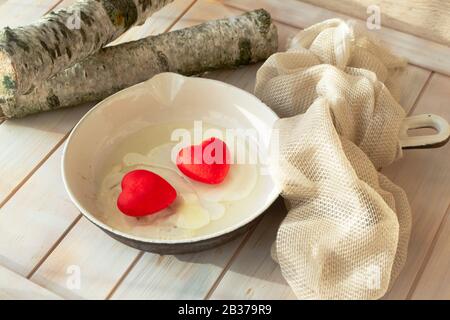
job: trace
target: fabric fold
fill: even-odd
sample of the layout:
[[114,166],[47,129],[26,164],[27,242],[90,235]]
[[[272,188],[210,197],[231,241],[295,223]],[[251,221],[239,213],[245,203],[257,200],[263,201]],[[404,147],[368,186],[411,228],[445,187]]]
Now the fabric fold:
[[258,71],[255,94],[281,117],[274,130],[273,157],[288,212],[278,230],[274,251],[283,275],[297,296],[302,299],[377,299],[385,294],[405,263],[411,225],[410,210],[405,192],[377,170],[393,162],[402,155],[398,135],[405,113],[391,93],[395,88],[395,78],[405,65],[405,61],[392,55],[388,51],[348,23],[338,19],[333,19],[322,22],[302,31],[294,37],[288,50],[271,56]]

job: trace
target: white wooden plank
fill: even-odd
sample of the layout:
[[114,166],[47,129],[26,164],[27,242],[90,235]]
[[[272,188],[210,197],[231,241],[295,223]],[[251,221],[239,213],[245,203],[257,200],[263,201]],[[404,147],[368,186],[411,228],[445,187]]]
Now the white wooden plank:
[[0,4],[0,29],[7,26],[11,27],[15,27],[29,24],[43,15],[60,2],[62,0],[7,0]]
[[343,0],[339,1],[319,0],[302,0],[314,5],[322,7],[345,14],[349,14],[364,20],[373,14],[373,12],[368,13],[368,8],[375,5],[380,8],[381,22],[382,26],[386,26],[403,32],[408,33],[446,45],[450,45],[450,25],[448,19],[450,12],[450,2],[447,0]]
[[[115,45],[140,39],[149,35],[155,35],[165,31],[176,22],[177,18],[187,11],[196,0],[176,0],[169,4],[160,11],[152,15],[157,18],[150,18],[142,25],[133,27],[117,39],[108,45]],[[71,5],[78,0],[64,0],[54,9],[59,9]]]
[[62,8],[67,7],[73,4],[78,1],[80,0],[62,0],[58,5],[53,8],[53,10],[58,10]]
[[[407,150],[403,159],[384,170],[393,181],[404,189],[410,201],[413,218],[413,224],[407,263],[391,291],[385,298],[396,299],[404,299],[409,297],[414,282],[420,278],[420,270],[426,259],[439,226],[450,203],[450,173],[447,160],[450,156],[450,143],[444,147],[436,149]],[[450,78],[437,74],[433,74],[425,90],[419,100],[413,114],[419,114],[428,112],[440,115],[450,120],[450,110],[447,105],[450,98]]]
[[[295,298],[291,290],[282,277],[279,267],[272,259],[270,255],[270,247],[275,238],[275,234],[278,226],[285,212],[281,201],[279,199],[268,211],[265,218],[257,227],[255,231],[251,236],[242,249],[233,260],[231,267],[228,268],[216,288],[212,288],[210,299],[290,299]],[[207,76],[231,83],[238,86],[244,86],[248,91],[253,92],[256,72],[260,64],[245,69],[244,73],[233,71],[221,71]],[[279,40],[279,45],[280,49],[284,49],[288,38],[298,31],[297,29],[278,24]],[[239,12],[233,12],[235,15]]]
[[[237,299],[286,299],[295,298],[292,292],[282,277],[278,266],[274,263],[270,257],[270,247],[275,239],[275,231],[278,223],[272,221],[273,217],[268,216],[257,228],[239,255],[231,265],[229,270],[225,275],[211,296],[212,299],[228,298]],[[404,88],[400,99],[401,104],[407,112],[412,108],[419,94],[426,83],[430,75],[430,71],[413,66],[408,66],[399,80],[401,87]],[[292,27],[288,27],[278,24],[281,43],[285,42],[291,36],[299,30]],[[259,244],[266,235],[265,246],[258,246],[258,250],[255,251],[252,245],[256,243]],[[280,50],[286,46],[280,45]],[[237,78],[241,82],[246,80]],[[240,272],[244,270],[248,272]]]
[[[217,250],[224,250],[220,255],[215,249],[193,255],[183,256],[182,262],[173,257],[158,257],[154,255],[146,254],[119,286],[112,298],[117,299],[199,299],[206,296],[212,285],[228,261],[242,239]],[[216,1],[207,1],[199,0],[183,18],[180,22],[175,25],[174,29],[182,28],[205,20],[221,18],[242,13],[242,11],[225,7]],[[208,73],[206,77],[224,81],[253,93],[255,76],[260,64],[251,66],[243,67],[236,70],[225,70]],[[287,38],[295,29],[279,25],[280,42],[283,46]],[[270,208],[267,214],[276,213],[280,206],[275,206]],[[269,255],[269,251],[259,251],[265,255]],[[201,261],[208,262],[206,265],[198,263]],[[282,291],[290,291],[285,286]],[[250,261],[254,256],[249,256]]]
[[[61,242],[44,263],[31,277],[32,281],[66,298],[73,299],[78,299],[82,298],[93,299],[105,298],[114,287],[117,281],[125,272],[137,255],[138,251],[115,241],[83,217]],[[79,286],[77,286],[75,278],[79,274]]]
[[7,267],[24,276],[28,275],[33,269],[45,256],[51,247],[64,233],[67,229],[80,214],[76,208],[69,199],[64,188],[59,168],[61,159],[62,147],[60,147],[49,159],[27,182],[6,205],[0,209],[0,264]]
[[443,226],[440,228],[436,243],[433,249],[431,256],[428,260],[424,271],[419,280],[417,285],[412,294],[412,299],[418,299],[422,300],[433,299],[439,299],[450,300],[450,214],[448,210],[446,216],[443,221]]
[[117,290],[112,296],[112,299],[149,299],[153,300],[166,299],[203,299],[215,282],[228,262],[242,240],[242,236],[232,242],[214,249],[199,253],[175,256],[165,256],[154,254],[146,253],[140,260],[120,285]]
[[[399,102],[407,113],[412,108],[422,88],[431,74],[431,71],[412,65],[408,65],[403,73],[398,80],[402,85],[403,89],[400,97]],[[250,88],[254,87],[255,77],[237,75],[232,70],[227,71],[221,71],[217,72],[218,76],[222,78],[222,80],[241,87],[244,81],[248,81],[252,83],[246,84],[246,87]],[[285,24],[277,23],[279,38],[279,51],[283,51],[287,48],[289,39],[293,37],[293,36],[302,29],[296,28]],[[230,11],[238,15],[242,10]],[[253,67],[256,68],[255,74],[261,64],[258,64]],[[208,77],[217,78],[217,75],[214,73]],[[253,7],[257,8],[258,0]],[[231,13],[228,10],[226,12]]]
[[[270,257],[270,247],[275,239],[276,231],[283,215],[278,215],[278,220],[273,216],[268,215],[257,228],[235,260],[230,266],[228,271],[212,294],[210,299],[292,299],[296,297],[282,277],[279,267]],[[414,88],[414,90],[404,90],[401,101],[406,110],[410,110],[414,104],[415,100],[428,78],[429,72],[410,66],[400,80],[403,87]]]
[[258,226],[237,256],[210,297],[210,299],[296,299],[294,294],[282,276],[279,266],[273,260],[270,254],[270,249],[275,239],[278,227],[287,212],[281,198],[274,203],[266,213],[264,219]]
[[14,191],[15,189],[45,157],[68,133],[85,112],[90,109],[90,104],[86,106],[55,111],[27,117],[23,119],[6,121],[0,125],[0,160],[0,175],[2,178],[0,182],[0,207]]
[[196,0],[176,0],[165,7],[163,11],[158,14],[158,19],[154,21],[148,19],[143,25],[134,27],[132,28],[116,40],[111,45],[133,41],[137,40],[149,35],[161,33],[163,29],[164,30],[176,23],[174,17],[178,17],[189,9],[193,5]]
[[427,81],[431,75],[430,71],[412,65],[408,65],[398,80],[401,88],[401,94],[399,99],[399,103],[408,114],[412,109]]
[[[406,57],[411,63],[427,69],[450,75],[450,59],[446,59],[450,54],[450,48],[446,46],[386,27],[383,27],[379,30],[369,30],[381,39],[396,54]],[[332,11],[295,0],[220,0],[225,4],[245,10],[255,9],[263,7],[269,11],[276,20],[296,27],[303,28],[307,27],[315,23],[331,18],[341,17],[346,20],[351,19],[363,28],[366,28],[366,22]]]
[[[229,72],[229,79],[226,80],[231,82],[236,81],[236,84],[240,84],[245,86],[247,88],[245,89],[249,89],[253,86],[249,80],[249,77],[245,76],[241,78],[240,79],[239,74]],[[54,282],[56,283],[63,283],[63,281],[67,279],[63,278],[60,278],[56,275],[55,279],[60,279]],[[123,292],[127,292],[126,290],[122,289],[120,286],[116,294],[118,294],[123,291],[118,291],[120,290],[124,290]],[[73,296],[78,297],[79,297],[79,295],[75,293]],[[213,73],[211,77],[216,77]],[[220,77],[220,74],[216,76]],[[104,290],[105,293],[108,290]],[[420,70],[419,68],[419,72],[420,74]],[[61,270],[63,269],[61,266]],[[35,275],[38,276],[38,274]],[[71,294],[69,295],[72,296]]]
[[[277,223],[272,221],[273,217],[267,216],[257,228],[246,245],[232,264],[212,295],[211,299],[286,299],[295,298],[287,284],[282,277],[279,268],[271,259],[269,254],[271,245],[275,239],[275,231],[277,228]],[[405,108],[409,110],[414,103],[414,99],[405,94],[403,99]],[[407,85],[415,80],[410,77],[403,77],[403,84]],[[408,90],[409,94],[416,98],[421,89],[419,85],[416,92]],[[399,162],[389,172],[391,176],[395,172],[399,170],[398,166]],[[415,185],[414,180],[418,177],[411,176],[410,185]],[[420,77],[422,81],[421,83],[422,87],[426,82],[426,77]],[[257,250],[252,246],[264,242],[266,246],[258,245]],[[433,231],[428,229],[427,229],[432,238]],[[423,197],[422,201],[426,201],[428,194]],[[414,172],[419,168],[414,168],[409,172]],[[403,187],[403,183],[396,181]],[[441,193],[435,197],[443,196]],[[435,222],[439,222],[439,216]],[[412,206],[414,211],[416,206]],[[418,196],[414,193],[413,197]]]
[[[256,73],[263,63],[262,62],[249,66],[242,67],[237,70],[222,70],[211,72],[205,75],[205,77],[218,80],[223,81],[243,89],[251,93],[254,92],[256,77]],[[288,39],[298,32],[298,29],[281,24],[276,23],[278,31],[279,47],[282,51],[286,47]],[[223,13],[222,13],[221,17],[225,17],[231,15],[238,15],[244,13],[240,10],[231,10],[216,3],[215,8],[222,8]],[[212,6],[210,2],[198,1],[198,7],[204,11],[209,10],[208,8]],[[178,27],[183,27],[183,22],[176,26]],[[419,75],[412,71],[411,73],[415,75],[419,78]],[[192,15],[196,12],[193,10]]]
[[53,293],[41,287],[27,279],[1,266],[0,267],[0,300],[58,300],[62,298]]
[[[68,298],[106,298],[114,286],[121,278],[127,267],[132,265],[137,255],[134,250],[124,246],[113,246],[116,242],[83,220],[74,227],[45,261],[31,278],[41,284]],[[205,296],[239,244],[239,240],[224,247],[201,254],[191,256],[188,261],[183,262],[181,258],[167,257],[166,262],[173,266],[173,270],[165,269],[166,275],[175,274],[185,267],[190,270],[190,278],[195,279],[201,279],[202,286],[196,287],[192,283],[178,284],[183,287],[183,292],[174,290],[168,294],[172,296],[187,296],[199,298]],[[82,288],[77,291],[68,290],[66,286],[67,279],[66,270],[68,266],[78,262],[84,275]],[[148,288],[158,285],[150,281],[137,288],[130,290],[127,286],[134,286],[134,281],[127,281],[117,290],[117,295],[126,296],[147,296]],[[215,16],[206,16],[201,5],[195,10],[197,3],[182,19],[174,28],[179,28],[198,23],[202,21],[194,18],[199,16],[203,19],[213,19]],[[105,269],[104,263],[98,263],[99,248],[108,248],[108,253],[116,257]],[[157,268],[158,260],[155,255],[147,254],[137,266],[147,265],[144,271],[148,268],[147,264],[155,264],[154,268]],[[247,69],[239,69],[234,77],[239,78],[239,75],[248,74]],[[216,262],[216,267],[198,263],[196,261],[207,261]],[[247,85],[248,90],[253,90],[253,83],[244,80],[243,85]],[[140,272],[132,274],[130,279],[141,277]],[[108,281],[99,280],[95,276],[100,274]],[[255,68],[251,67],[253,71],[250,79],[254,77]],[[157,281],[160,277],[151,279]],[[218,77],[219,73],[213,73]],[[161,282],[160,287],[165,284]],[[89,228],[89,233],[85,230]],[[191,288],[191,292],[186,288]]]
[[[0,149],[2,152],[0,155],[0,175],[2,179],[0,182],[0,206],[14,190],[52,149],[58,143],[63,139],[80,118],[94,104],[87,104],[86,106],[56,111],[28,117],[24,119],[6,121],[0,125]],[[153,22],[156,26],[150,30],[156,33],[164,32],[172,24],[169,20],[164,8],[150,18],[150,24]],[[178,1],[177,12],[172,5],[170,12],[174,15],[173,20],[177,19],[178,15],[183,13],[186,8],[190,6],[190,2],[182,2]],[[69,4],[72,0],[69,2],[64,2],[64,4]]]
[[[0,146],[3,150],[0,154],[0,173],[1,177],[0,186],[0,264],[4,264],[24,275],[29,274],[40,260],[44,258],[58,240],[71,225],[78,216],[78,212],[65,193],[61,180],[59,159],[62,146],[52,155],[53,149],[58,147],[74,125],[92,104],[86,106],[52,112],[30,117],[20,120],[7,121],[0,126]],[[158,21],[159,13],[150,18],[158,27],[153,28],[152,32],[158,33],[166,30],[171,24],[164,9],[159,12],[164,16],[163,22]],[[190,3],[178,1],[178,11],[171,10],[175,21]],[[49,161],[44,162],[49,155]]]
[[[279,270],[271,259],[269,253],[269,247],[262,249],[261,247],[258,256],[257,251],[249,250],[256,254],[256,257],[251,255],[246,259],[243,257],[248,257],[247,252],[243,252],[232,266],[231,270],[227,273],[219,284],[217,291],[214,291],[212,298],[250,298],[294,298],[293,294],[282,278]],[[409,89],[403,92],[401,102],[407,111],[411,108],[422,87],[425,83],[430,73],[430,72],[410,65],[401,80]],[[249,90],[254,86],[254,76],[242,75],[235,72],[227,71],[221,71],[216,74],[211,74],[207,76],[227,81],[239,86],[243,85]],[[254,273],[248,272],[242,276],[240,272],[233,273],[233,268],[236,264],[238,270],[254,270],[251,265],[255,265],[259,267]],[[265,227],[270,226],[273,228],[273,224],[270,222],[262,226],[258,227],[259,234],[263,235],[267,234]],[[283,41],[288,37],[283,34],[287,28],[280,27],[280,39]],[[203,12],[220,11],[219,6],[214,9],[204,7]],[[266,241],[267,245],[269,246],[275,237]],[[257,233],[250,239],[257,242]],[[238,288],[243,290],[236,290],[236,284],[244,284]],[[203,6],[201,0],[196,6]],[[255,275],[262,272],[263,276]],[[147,285],[146,288],[151,288],[151,285]],[[252,73],[249,69],[247,72]]]

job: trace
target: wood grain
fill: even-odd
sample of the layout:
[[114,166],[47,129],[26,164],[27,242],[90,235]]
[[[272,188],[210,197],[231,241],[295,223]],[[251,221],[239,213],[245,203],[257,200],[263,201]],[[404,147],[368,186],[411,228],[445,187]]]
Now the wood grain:
[[[169,256],[165,257],[149,254],[145,254],[135,267],[120,285],[111,298],[116,299],[200,299],[205,297],[223,272],[227,264],[238,248],[239,244],[245,239],[241,238],[222,247],[193,255],[189,255],[177,257]],[[217,19],[242,13],[239,11],[227,8],[217,2],[199,0],[181,20],[175,25],[174,29],[184,28],[190,25],[200,23],[205,20]],[[204,76],[227,82],[251,92],[253,91],[256,72],[260,65],[242,67],[236,70],[215,71]],[[270,208],[267,213],[274,212]]]
[[[88,104],[84,106],[37,115],[19,120],[6,121],[0,125],[0,146],[3,150],[0,154],[0,173],[2,177],[0,184],[0,239],[0,264],[7,265],[24,276],[29,275],[34,269],[47,255],[64,235],[78,217],[79,213],[69,199],[63,187],[60,171],[61,144],[72,128],[85,112],[91,108],[93,104]],[[165,32],[173,23],[168,18],[168,14],[164,9],[149,19],[156,25],[149,31],[156,33]],[[175,4],[178,11],[171,6],[170,11],[174,21],[190,6],[191,1],[177,0]],[[61,6],[71,4],[73,0],[62,2]],[[162,21],[158,21],[160,14],[164,17]]]
[[76,208],[69,199],[64,188],[59,168],[61,160],[62,146],[58,149],[49,159],[5,205],[0,210],[0,257],[0,264],[7,267],[24,276],[29,275],[36,265],[45,257],[47,253],[80,214]]
[[296,299],[294,294],[282,276],[279,266],[271,257],[270,250],[275,238],[278,227],[287,212],[284,206],[282,199],[280,198],[271,206],[263,220],[256,229],[232,263],[220,282],[212,293],[209,299]]
[[[233,262],[216,289],[212,292],[211,299],[290,299],[295,297],[289,287],[282,277],[278,266],[274,263],[270,257],[270,247],[275,239],[275,233],[280,221],[275,222],[273,217],[267,216],[257,228],[239,255]],[[399,80],[403,89],[400,102],[403,107],[407,112],[412,109],[417,99],[430,76],[430,71],[412,66],[408,66],[404,73]],[[279,25],[281,39],[287,39],[299,30],[296,28]],[[265,246],[255,244],[259,244],[265,242]]]
[[413,107],[428,80],[431,76],[431,71],[417,67],[412,65],[408,65],[398,80],[401,88],[401,92],[399,100],[400,105],[402,106],[406,113],[409,113]]
[[[125,276],[129,266],[132,266],[138,256],[135,250],[121,245],[88,223],[83,219],[73,228],[37,270],[31,279],[67,298],[104,298],[113,293],[113,297],[132,298],[156,297],[153,289],[161,290],[167,285],[171,285],[173,289],[164,296],[173,298],[186,297],[201,298],[205,296],[234,253],[241,240],[235,241],[224,247],[198,254],[176,258],[172,257],[163,257],[153,254],[146,254],[139,261],[129,276]],[[216,11],[216,15],[211,14],[212,10],[207,10],[208,16],[204,14],[209,5],[207,1],[199,1],[192,8],[173,28],[176,29],[199,23],[207,19],[213,19],[236,14],[236,10],[231,9]],[[77,262],[83,275],[81,289],[77,291],[67,289],[67,268]],[[255,66],[250,66],[252,73],[248,72],[247,68],[242,68],[235,70],[234,79],[239,79],[246,74],[247,80],[243,82],[246,89],[252,91]],[[199,280],[196,287],[192,282],[180,283],[170,283],[170,276],[178,275],[181,271],[185,276]],[[99,253],[100,248],[107,248],[107,253],[115,257],[112,261]],[[149,277],[146,273],[149,269],[155,271],[160,270],[157,277]],[[210,75],[220,79],[220,72],[215,72]],[[165,281],[161,281],[163,270],[166,275]],[[116,289],[116,285],[124,277],[124,279]],[[162,263],[166,268],[157,267]],[[94,275],[102,275],[98,280]],[[139,279],[140,283],[136,284],[135,279]],[[102,256],[101,263],[97,256]],[[186,268],[190,273],[183,273]]]
[[[408,59],[413,64],[427,69],[445,74],[450,75],[450,59],[446,59],[450,54],[450,47],[440,44],[389,28],[384,27],[379,30],[367,30],[377,37],[395,53]],[[338,17],[347,20],[352,17],[332,11],[296,0],[220,0],[225,4],[244,10],[249,10],[262,7],[269,11],[276,20],[295,27],[304,28],[324,20]],[[366,29],[366,22],[358,19],[353,19],[359,27]]]
[[[386,169],[385,173],[397,184],[405,190],[411,205],[413,220],[413,224],[407,262],[403,270],[391,291],[386,297],[392,299],[405,299],[413,293],[415,284],[420,278],[422,269],[431,250],[435,235],[450,204],[450,173],[447,160],[450,156],[450,144],[438,149],[429,149],[409,150],[405,152],[404,158]],[[450,110],[447,105],[450,98],[450,78],[434,73],[418,101],[413,114],[419,114],[428,112],[437,114],[450,120]],[[446,258],[450,260],[450,255]]]
[[165,256],[147,253],[143,256],[119,286],[112,296],[112,299],[149,299],[153,300],[166,299],[203,299],[217,279],[243,239],[239,238],[223,246],[200,253],[175,256]]
[[[31,280],[40,285],[66,298],[73,299],[87,298],[88,299],[100,299],[105,298],[114,287],[118,280],[137,256],[139,252],[116,241],[100,230],[90,222],[83,217],[67,235],[37,271],[32,275]],[[72,275],[71,268],[78,268],[80,277],[80,288],[75,288],[67,285]]]
[[403,32],[408,33],[450,46],[450,24],[449,20],[450,12],[450,2],[446,0],[342,0],[338,1],[320,0],[302,0],[305,2],[345,14],[349,14],[364,20],[372,13],[368,14],[367,9],[369,6],[376,5],[380,8],[381,20],[382,26],[386,26]]
[[[276,203],[250,237],[238,240],[224,247],[194,255],[175,257],[143,254],[117,243],[85,220],[78,221],[79,214],[63,190],[59,171],[60,145],[76,122],[91,105],[83,107],[40,115],[17,121],[7,121],[0,125],[0,175],[0,265],[7,266],[16,272],[0,267],[0,298],[58,298],[60,297],[22,277],[29,275],[32,280],[68,298],[154,298],[158,296],[177,298],[217,298],[267,299],[294,298],[293,293],[284,281],[276,264],[271,260],[269,252],[277,226],[284,212],[281,202]],[[448,299],[450,250],[448,234],[450,230],[448,160],[450,146],[439,149],[406,151],[404,159],[384,170],[392,179],[406,190],[413,209],[413,232],[407,265],[391,292],[384,298],[399,299]],[[264,7],[277,19],[292,27],[279,23],[280,37],[283,48],[288,36],[300,28],[333,16],[345,16],[294,0],[221,0],[230,6],[222,6],[216,1],[199,0],[191,9],[194,0],[177,0],[175,5],[179,10],[167,7],[148,22],[124,35],[121,41],[134,40],[151,32],[158,33],[168,28],[188,9],[187,14],[175,25],[175,29],[208,20],[241,13],[235,8],[248,9]],[[450,119],[448,108],[450,85],[450,78],[435,74],[430,78],[430,71],[410,65],[401,80],[405,88],[401,100],[402,107],[415,113],[433,112]],[[396,52],[407,56],[414,64],[449,74],[448,48],[389,28],[383,28],[378,34]],[[12,7],[18,1],[9,0],[0,2],[0,26],[28,24],[60,1],[36,1],[20,0],[29,7]],[[259,66],[255,65],[231,71],[216,71],[205,76],[231,83],[249,91],[253,90],[255,74]],[[67,287],[68,277],[67,268],[72,265],[79,266],[81,273],[81,286],[78,291]],[[65,0],[60,5],[67,5],[76,0]]]
[[[154,14],[154,18],[147,19],[143,25],[133,27],[122,35],[117,39],[108,45],[116,45],[118,44],[137,40],[149,35],[155,35],[163,32],[174,24],[175,24],[179,17],[187,11],[193,4],[197,0],[176,0],[165,7],[161,11]],[[56,10],[70,5],[78,0],[65,0],[55,7]]]
[[7,0],[0,3],[0,28],[8,26],[12,28],[15,27],[29,24],[37,19],[46,13],[52,8],[62,1],[60,0]]
[[[18,120],[6,121],[0,124],[0,157],[0,175],[3,179],[0,183],[0,208],[15,191],[27,178],[40,163],[52,150],[60,141],[66,137],[68,133],[78,121],[93,105],[92,103],[83,106],[41,114]],[[150,31],[155,33],[159,33],[168,29],[173,24],[167,18],[167,14],[163,8],[162,10],[151,16],[149,24],[153,21],[155,25]],[[169,9],[175,20],[191,5],[191,1],[179,0],[172,6]],[[61,2],[60,6],[72,4],[73,0]]]
[[426,266],[415,289],[412,294],[412,299],[437,299],[450,300],[450,218],[450,210],[447,210],[446,216],[444,218],[441,226],[437,234],[436,241],[432,253],[428,259],[427,258]]
[[85,105],[85,106],[51,112],[28,117],[24,119],[6,121],[0,125],[0,148],[2,151],[0,154],[0,175],[2,179],[0,183],[0,207],[4,204],[23,182],[27,180],[29,176],[41,163],[46,157],[67,135],[80,118],[89,110],[92,105]]
[[45,289],[26,279],[4,267],[0,266],[0,300],[27,300],[31,299],[36,300],[58,300],[62,298],[53,293]]
[[149,35],[154,35],[158,34],[174,25],[177,21],[179,17],[189,10],[196,0],[177,0],[172,3],[166,6],[163,11],[159,13],[157,19],[148,19],[144,24],[140,26],[136,26],[132,28],[109,45],[114,45],[127,42],[134,41],[140,39]]

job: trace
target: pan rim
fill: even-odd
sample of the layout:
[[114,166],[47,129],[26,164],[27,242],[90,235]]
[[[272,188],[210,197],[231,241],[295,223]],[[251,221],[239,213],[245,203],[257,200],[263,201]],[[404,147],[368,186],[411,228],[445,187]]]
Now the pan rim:
[[237,230],[258,218],[262,214],[270,207],[280,194],[281,188],[276,183],[271,194],[267,195],[266,203],[259,209],[245,219],[240,220],[239,223],[229,226],[211,234],[207,234],[190,238],[172,239],[163,239],[149,238],[135,235],[122,231],[118,230],[103,222],[92,214],[80,203],[72,190],[66,174],[66,163],[68,150],[70,146],[71,141],[76,134],[78,129],[91,114],[99,109],[109,101],[126,92],[143,85],[156,77],[172,76],[177,77],[181,77],[188,81],[200,81],[213,82],[217,85],[230,89],[239,91],[240,93],[248,96],[263,107],[265,112],[269,112],[274,121],[279,119],[275,112],[255,96],[244,90],[227,83],[212,79],[193,77],[187,77],[173,73],[168,72],[159,74],[148,80],[137,84],[122,90],[106,98],[98,103],[87,112],[78,122],[71,132],[63,148],[61,164],[61,171],[63,183],[68,194],[71,200],[85,217],[93,224],[116,235],[130,240],[153,244],[191,244],[202,241],[214,239]]

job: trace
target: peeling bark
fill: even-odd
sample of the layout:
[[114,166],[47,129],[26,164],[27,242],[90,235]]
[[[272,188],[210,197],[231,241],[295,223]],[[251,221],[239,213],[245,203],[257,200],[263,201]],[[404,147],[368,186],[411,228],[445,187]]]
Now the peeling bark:
[[5,95],[24,94],[32,90],[35,83],[39,83],[93,54],[110,42],[117,38],[132,26],[141,24],[153,13],[174,0],[82,0],[69,7],[49,13],[35,23],[27,26],[12,29],[6,26],[0,33],[0,94]]
[[29,94],[6,97],[0,97],[0,107],[7,118],[23,117],[28,114],[72,106],[87,102],[100,100],[122,89],[151,78],[155,74],[168,71],[188,75],[193,75],[217,69],[235,67],[266,59],[277,50],[278,40],[276,27],[272,24],[270,16],[265,10],[256,10],[239,16],[205,23],[192,27],[158,35],[112,47],[107,47],[90,57],[51,78],[32,90]]

